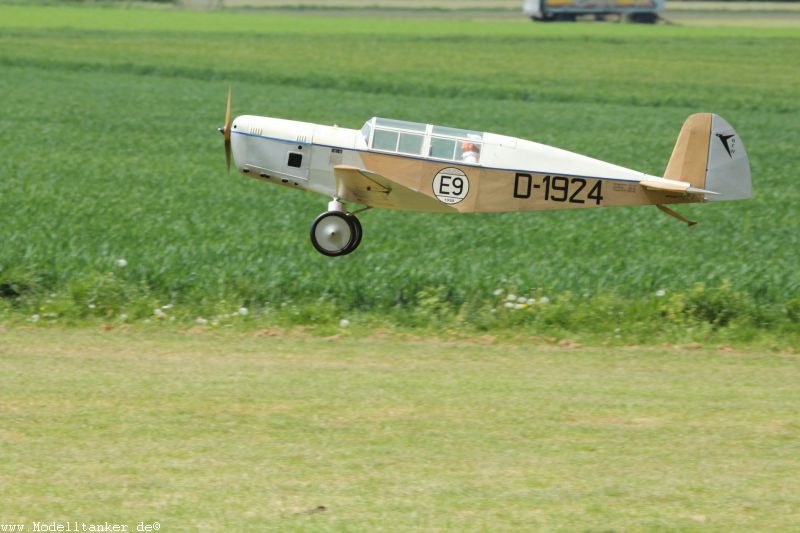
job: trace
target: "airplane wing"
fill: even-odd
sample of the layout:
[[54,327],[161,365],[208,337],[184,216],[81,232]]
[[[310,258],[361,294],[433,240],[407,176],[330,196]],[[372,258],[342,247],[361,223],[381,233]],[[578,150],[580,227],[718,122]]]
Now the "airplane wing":
[[389,178],[368,170],[346,165],[336,165],[334,170],[337,186],[337,195],[346,201],[374,207],[409,210],[449,212],[457,212],[455,208],[445,204],[430,196],[399,184]]
[[676,192],[704,194],[710,194],[715,195],[719,193],[699,188],[693,187],[690,183],[686,182],[661,178],[647,178],[640,181],[640,185],[648,189]]

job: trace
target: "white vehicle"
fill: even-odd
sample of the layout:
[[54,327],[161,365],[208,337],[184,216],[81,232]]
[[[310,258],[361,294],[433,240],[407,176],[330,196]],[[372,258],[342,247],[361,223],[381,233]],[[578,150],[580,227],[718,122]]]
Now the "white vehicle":
[[624,16],[633,22],[654,23],[658,20],[658,15],[664,8],[665,0],[524,0],[523,12],[534,20],[541,21],[575,21],[578,15],[592,15],[601,20],[608,15]]
[[[359,130],[251,115],[238,116],[231,122],[229,91],[225,125],[218,130],[223,134],[228,168],[233,160],[239,173],[273,184],[317,193],[330,199],[327,209],[312,223],[310,237],[315,249],[326,256],[346,255],[356,249],[361,241],[362,229],[356,214],[370,208],[451,213],[531,211],[642,205],[654,205],[689,225],[694,224],[664,205],[743,199],[751,197],[751,177],[748,157],[741,139],[724,119],[708,112],[691,115],[684,124],[662,178],[531,141],[491,133],[373,117]],[[348,210],[344,202],[365,206],[355,211]]]

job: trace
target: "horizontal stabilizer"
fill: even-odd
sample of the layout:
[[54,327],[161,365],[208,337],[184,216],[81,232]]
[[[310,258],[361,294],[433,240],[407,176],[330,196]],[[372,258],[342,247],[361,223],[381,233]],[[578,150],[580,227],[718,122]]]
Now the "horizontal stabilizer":
[[708,194],[715,195],[719,193],[692,186],[693,185],[690,183],[674,180],[662,179],[655,179],[652,178],[639,181],[641,186],[649,189],[696,194]]
[[719,195],[720,193],[704,189],[697,188],[693,187],[689,187],[686,192],[690,193],[694,193],[710,195]]

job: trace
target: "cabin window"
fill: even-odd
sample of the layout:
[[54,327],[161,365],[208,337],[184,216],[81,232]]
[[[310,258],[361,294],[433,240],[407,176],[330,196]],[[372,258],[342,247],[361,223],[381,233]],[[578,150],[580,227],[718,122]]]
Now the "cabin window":
[[300,168],[302,165],[302,154],[292,152],[288,154],[288,158],[287,165],[291,167]]
[[431,138],[430,151],[430,156],[432,157],[444,159],[453,159],[456,142],[456,140],[439,138],[433,137],[435,138]]
[[483,136],[482,132],[439,126],[432,126],[432,133],[435,135],[473,139],[480,142]]
[[366,144],[369,144],[370,137],[371,131],[371,126],[370,122],[368,122],[361,128],[361,133],[364,138]]
[[423,135],[404,133],[400,133],[399,142],[397,151],[401,153],[417,155],[421,155],[424,138]]
[[423,124],[375,117],[365,124],[362,133],[368,146],[372,149],[388,152],[437,158],[470,164],[479,164],[484,134],[476,131]]
[[393,151],[397,151],[398,132],[376,129],[374,133],[373,142],[373,148],[380,150]]
[[479,164],[482,145],[474,140],[458,140],[456,147],[456,160],[469,164]]
[[376,118],[376,127],[385,127],[395,129],[413,131],[423,133],[426,131],[428,125],[419,123],[390,119],[380,118]]

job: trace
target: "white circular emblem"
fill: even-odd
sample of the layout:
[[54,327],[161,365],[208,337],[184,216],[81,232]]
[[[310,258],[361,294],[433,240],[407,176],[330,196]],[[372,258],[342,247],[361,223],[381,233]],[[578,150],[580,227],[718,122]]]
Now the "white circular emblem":
[[465,199],[469,191],[469,181],[465,173],[459,169],[450,167],[442,170],[438,172],[433,181],[433,192],[440,201],[447,204],[455,204],[460,202]]

